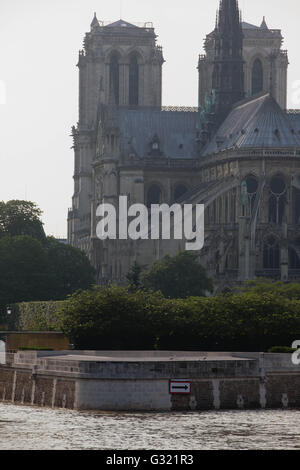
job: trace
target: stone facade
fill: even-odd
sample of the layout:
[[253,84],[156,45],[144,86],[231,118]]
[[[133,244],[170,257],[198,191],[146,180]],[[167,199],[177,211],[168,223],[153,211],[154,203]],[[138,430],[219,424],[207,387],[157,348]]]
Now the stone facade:
[[[271,92],[283,110],[287,108],[287,82],[288,58],[287,51],[282,49],[282,45],[283,39],[281,31],[268,28],[264,19],[260,27],[242,21],[243,41],[244,77],[244,89],[247,97],[251,96],[258,91]],[[199,69],[199,103],[203,108],[205,105],[205,95],[211,91],[215,48],[215,31],[206,36],[205,45],[205,54],[199,55],[198,71]],[[256,61],[259,61],[261,68],[261,83],[260,89],[253,90],[254,84],[255,69],[254,69]]]
[[[101,189],[109,196],[113,198],[117,188],[117,165],[119,142],[119,130],[116,125],[113,113],[108,117],[104,130],[102,123],[104,106],[117,107],[121,106],[132,107],[139,106],[160,108],[161,104],[162,84],[162,65],[164,61],[161,47],[156,45],[156,37],[152,24],[146,24],[141,28],[122,21],[103,26],[95,17],[91,25],[91,31],[86,36],[84,42],[84,50],[79,52],[79,121],[77,127],[73,129],[75,160],[75,167],[74,178],[75,186],[72,209],[68,218],[69,222],[68,239],[69,243],[79,247],[91,254],[91,209],[99,196],[103,197]],[[93,169],[94,161],[105,154],[108,158],[102,172],[98,176]],[[137,100],[130,96],[130,90],[132,86],[137,87]],[[137,61],[136,70],[131,71],[133,59]],[[112,66],[115,60],[117,72]],[[117,77],[114,81],[114,73]]]
[[101,284],[126,282],[126,275],[135,261],[146,267],[167,254],[174,254],[184,249],[185,241],[137,240],[99,240],[96,232],[98,219],[96,211],[100,203],[109,203],[117,207],[120,196],[127,196],[130,204],[205,204],[205,244],[200,253],[200,261],[215,280],[219,290],[225,290],[235,283],[262,276],[285,280],[300,279],[300,111],[286,111],[286,77],[288,62],[287,53],[281,49],[282,36],[280,31],[268,29],[264,20],[260,28],[242,22],[245,100],[235,104],[220,126],[214,127],[219,114],[215,107],[211,80],[214,63],[214,33],[208,35],[205,46],[206,54],[199,62],[199,108],[165,108],[161,106],[161,79],[163,60],[162,49],[156,45],[156,36],[151,25],[137,26],[121,21],[106,26],[94,18],[79,59],[80,83],[80,101],[79,124],[73,128],[75,164],[73,205],[68,217],[68,242],[86,252],[97,270],[97,282]]

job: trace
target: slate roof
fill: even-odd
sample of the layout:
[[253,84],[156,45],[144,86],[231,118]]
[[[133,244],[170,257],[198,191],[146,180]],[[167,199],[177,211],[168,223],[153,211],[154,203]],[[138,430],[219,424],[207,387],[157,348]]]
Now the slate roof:
[[298,126],[299,120],[288,115],[269,94],[263,94],[238,103],[234,108],[220,127],[210,143],[207,145],[202,154],[207,155],[234,148],[242,149],[249,148],[275,148],[300,147],[300,135],[294,124]]
[[267,30],[269,29],[266,23],[265,17],[264,16],[260,27],[246,22],[241,22],[242,28],[243,29],[259,30],[263,29]]
[[138,28],[138,27],[128,22],[121,19],[117,21],[107,25],[104,27],[123,27]]
[[149,109],[145,108],[135,110],[121,109],[119,118],[121,135],[121,152],[125,155],[134,154],[141,158],[147,157],[154,137],[157,136],[160,144],[160,149],[164,157],[177,158],[197,158],[196,145],[196,140],[197,124],[199,120],[199,113],[190,111],[163,111],[159,109]]
[[261,29],[261,28],[255,25],[245,22],[241,22],[242,28],[243,29]]
[[[202,156],[207,156],[225,150],[237,148],[243,149],[248,148],[275,148],[300,147],[300,110],[293,110],[283,111],[274,99],[268,94],[260,94],[237,104],[231,112],[211,141],[202,152]],[[199,122],[199,115],[194,108],[172,108],[165,110],[158,108],[141,108],[135,109],[119,108],[118,114],[119,118],[121,153],[125,156],[134,155],[139,158],[148,158],[153,140],[158,138],[161,152],[163,157],[175,159],[188,159],[199,158],[196,142]]]
[[300,109],[298,110],[289,110],[287,111],[287,115],[291,123],[292,128],[294,129],[296,133],[300,136]]

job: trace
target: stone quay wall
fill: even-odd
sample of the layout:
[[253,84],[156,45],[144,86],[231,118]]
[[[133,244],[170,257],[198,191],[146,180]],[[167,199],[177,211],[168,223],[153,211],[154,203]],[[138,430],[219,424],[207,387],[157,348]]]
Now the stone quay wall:
[[[300,366],[293,365],[291,354],[178,352],[78,351],[32,352],[6,354],[6,363],[0,366],[0,401],[11,403],[80,410],[127,411],[168,411],[248,409],[300,407]],[[172,391],[171,384],[182,385],[180,392]]]

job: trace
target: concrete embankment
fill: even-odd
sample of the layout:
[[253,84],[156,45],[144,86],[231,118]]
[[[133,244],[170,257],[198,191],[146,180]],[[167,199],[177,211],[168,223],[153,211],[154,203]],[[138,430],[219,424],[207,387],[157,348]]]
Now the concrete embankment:
[[0,401],[14,403],[82,410],[130,410],[135,411],[170,410],[250,409],[300,407],[300,366],[293,365],[291,354],[229,353],[177,352],[88,351],[20,352],[6,355],[6,363],[0,366]]

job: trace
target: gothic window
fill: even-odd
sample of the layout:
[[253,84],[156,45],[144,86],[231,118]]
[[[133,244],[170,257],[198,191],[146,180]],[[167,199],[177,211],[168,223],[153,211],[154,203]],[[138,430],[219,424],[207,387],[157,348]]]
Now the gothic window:
[[100,79],[100,90],[101,92],[104,91],[103,78],[103,76],[101,76]]
[[283,220],[285,206],[286,196],[286,186],[285,182],[281,176],[275,176],[271,181],[270,187],[269,210],[269,222],[274,224],[281,225]]
[[116,105],[119,105],[119,85],[120,81],[119,74],[119,62],[117,54],[113,54],[111,57],[110,66],[110,92]]
[[[289,268],[292,269],[300,269],[300,259],[295,249],[291,247],[289,247]],[[298,248],[299,254],[300,252],[300,248]]]
[[236,190],[234,189],[231,194],[231,214],[230,212],[231,218],[230,222],[235,223],[236,221]]
[[216,201],[214,201],[213,204],[213,210],[212,219],[212,223],[216,223],[216,218],[217,208]]
[[215,254],[215,260],[216,274],[218,275],[220,272],[220,262],[221,258],[220,253],[218,250]]
[[115,136],[113,135],[111,135],[111,149],[114,150],[115,142]]
[[228,199],[228,194],[226,194],[225,199],[225,223],[228,223],[229,221],[229,215],[228,217],[229,212]]
[[246,178],[247,187],[247,191],[249,195],[257,194],[256,193],[258,188],[258,184],[256,179],[254,176],[250,175]]
[[225,262],[225,269],[227,270],[229,267],[229,257],[227,254]]
[[294,206],[295,222],[296,224],[300,224],[300,190],[295,188],[294,191]]
[[222,215],[223,207],[222,198],[220,198],[219,201],[219,213],[218,220],[219,218],[219,223],[222,223],[223,213]]
[[149,189],[147,193],[147,207],[150,208],[152,204],[160,204],[162,199],[160,186],[153,184]]
[[175,201],[179,200],[187,191],[186,185],[180,184],[175,187],[174,196]]
[[131,56],[129,67],[129,105],[132,106],[137,106],[139,103],[139,70],[138,59],[136,53]]
[[262,63],[260,59],[256,59],[253,65],[252,72],[252,95],[253,95],[262,91],[263,91],[263,67]]
[[275,238],[271,236],[264,242],[263,261],[264,270],[265,269],[279,269],[280,267],[280,251],[278,243]]
[[210,207],[208,207],[210,206],[206,207],[205,214],[205,225],[209,225],[210,223]]
[[258,184],[257,179],[252,175],[250,175],[246,177],[247,190],[248,196],[248,200],[249,214],[252,214],[254,207],[254,205],[258,188]]

